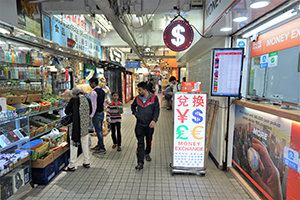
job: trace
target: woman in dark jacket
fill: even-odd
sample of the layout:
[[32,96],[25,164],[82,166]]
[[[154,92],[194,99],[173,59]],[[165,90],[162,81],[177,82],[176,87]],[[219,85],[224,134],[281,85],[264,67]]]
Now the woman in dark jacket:
[[92,112],[92,106],[90,100],[84,96],[84,91],[79,88],[73,88],[72,91],[73,96],[70,100],[65,110],[66,115],[72,114],[73,122],[69,124],[68,129],[68,133],[70,140],[69,145],[70,143],[70,165],[63,169],[63,171],[75,171],[75,164],[77,160],[77,151],[78,145],[81,145],[84,157],[84,161],[83,166],[87,168],[91,167],[90,166],[89,159],[89,149],[88,145],[89,141],[89,132],[88,130],[90,115]]

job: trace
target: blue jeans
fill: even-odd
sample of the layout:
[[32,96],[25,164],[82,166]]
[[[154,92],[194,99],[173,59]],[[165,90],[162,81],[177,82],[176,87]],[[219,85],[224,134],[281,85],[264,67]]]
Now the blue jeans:
[[95,113],[95,114],[92,120],[94,126],[98,139],[98,146],[101,148],[99,149],[104,149],[105,151],[105,147],[103,141],[103,124],[104,116],[104,112],[100,112],[102,113]]

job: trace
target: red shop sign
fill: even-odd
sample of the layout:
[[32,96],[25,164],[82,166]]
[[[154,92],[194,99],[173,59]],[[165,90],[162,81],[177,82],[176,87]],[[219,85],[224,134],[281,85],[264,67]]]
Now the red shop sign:
[[158,71],[154,73],[156,74],[154,75],[160,75],[160,72]]
[[165,45],[170,49],[177,52],[185,50],[192,44],[194,37],[193,29],[192,28],[189,24],[190,23],[180,20],[176,20],[168,25],[164,31],[164,33],[163,37]]

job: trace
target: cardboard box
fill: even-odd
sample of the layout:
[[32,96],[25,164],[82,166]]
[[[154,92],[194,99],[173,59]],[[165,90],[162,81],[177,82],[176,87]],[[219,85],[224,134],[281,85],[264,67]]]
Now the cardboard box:
[[53,152],[54,155],[54,159],[58,158],[60,156],[68,150],[69,150],[69,145],[64,145],[66,146],[63,146],[58,149],[54,151]]
[[18,104],[25,103],[26,101],[27,95],[18,95],[14,97],[8,97],[4,94],[1,96],[6,98],[6,100],[7,104],[11,105],[14,104]]
[[36,93],[30,90],[12,90],[11,92],[14,94],[21,95],[25,95],[25,94],[27,95],[26,102],[36,101],[40,101],[42,96],[42,94]]
[[49,103],[43,106],[38,103],[43,103],[40,101],[34,101],[37,103],[41,106],[40,109],[41,112],[48,110],[50,110],[51,106],[51,104],[49,104]]
[[[30,137],[34,137],[33,136],[43,133],[46,129],[46,126],[39,123],[33,122],[35,121],[30,120],[30,125],[31,125],[35,127],[37,128],[35,129],[30,129],[30,133]],[[31,135],[32,135],[31,131],[34,131],[34,135],[32,136]]]
[[22,164],[23,163],[27,160],[29,159],[29,154],[28,156],[22,159],[13,165],[13,168],[15,168]]
[[46,166],[54,161],[54,157],[53,153],[48,152],[46,155],[48,155],[43,159],[38,159],[34,161],[31,162],[31,168],[45,168]]

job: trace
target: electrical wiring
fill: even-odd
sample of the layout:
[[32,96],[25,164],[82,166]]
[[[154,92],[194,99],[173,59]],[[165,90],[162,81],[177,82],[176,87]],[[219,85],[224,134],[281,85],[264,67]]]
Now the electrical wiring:
[[153,17],[154,13],[156,12],[160,5],[162,1],[163,0],[159,0],[159,2],[157,6],[154,11],[150,14],[150,18],[145,17],[147,18],[146,24],[145,22],[142,26],[136,27],[134,26],[132,20],[133,22],[133,17],[131,21],[131,26],[135,29],[140,29],[144,27],[150,22]]

